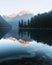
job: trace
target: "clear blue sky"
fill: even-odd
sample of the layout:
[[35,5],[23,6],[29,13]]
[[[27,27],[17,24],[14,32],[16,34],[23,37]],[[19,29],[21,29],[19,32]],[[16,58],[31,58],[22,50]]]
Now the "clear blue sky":
[[13,13],[18,13],[20,11],[24,9],[28,9],[35,14],[39,13],[46,12],[52,9],[52,0],[0,0],[0,15],[8,14]]

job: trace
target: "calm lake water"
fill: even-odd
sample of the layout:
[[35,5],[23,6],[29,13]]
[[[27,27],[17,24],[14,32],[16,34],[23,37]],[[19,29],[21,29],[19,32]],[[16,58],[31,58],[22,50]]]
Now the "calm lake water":
[[8,28],[6,27],[2,28],[4,27],[0,27],[0,40],[4,35],[5,37],[5,33],[6,34],[11,30],[8,26]]
[[22,46],[24,45],[20,44],[20,42],[9,40],[5,39],[4,41],[4,39],[2,40],[1,38],[0,43],[0,63],[1,61],[0,65],[3,65],[1,64],[6,65],[33,65],[31,64],[36,65],[40,65],[38,64],[43,65],[52,65],[52,30],[47,30],[33,29],[18,29],[20,30],[16,29],[14,30],[12,30],[8,32],[8,33],[3,36],[3,38],[8,38],[12,37],[18,39],[22,39],[26,41],[29,41],[29,44],[26,46]]
[[38,42],[41,42],[45,44],[46,43],[50,45],[52,45],[52,30],[46,30],[34,29],[20,29],[18,30],[17,28],[16,30],[12,30],[9,32],[4,36],[2,37],[4,38],[13,37],[18,39],[22,39],[26,41],[29,41],[34,40]]
[[20,29],[19,32],[19,36],[25,39],[26,40],[34,40],[38,42],[46,43],[50,45],[52,45],[52,30],[45,30],[41,29],[43,30],[37,29],[39,30],[35,29]]

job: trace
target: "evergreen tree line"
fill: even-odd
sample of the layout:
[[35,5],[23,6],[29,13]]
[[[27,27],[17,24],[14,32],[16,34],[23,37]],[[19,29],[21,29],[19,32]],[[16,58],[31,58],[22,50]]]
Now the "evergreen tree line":
[[19,27],[22,28],[52,28],[52,11],[51,11],[47,13],[46,12],[42,14],[35,15],[35,16],[31,18],[32,19],[27,21],[29,22],[24,22],[22,19],[20,23],[19,21]]
[[29,24],[30,26],[30,21],[28,20],[29,21],[25,21],[21,20],[20,22],[19,20],[19,28],[29,28],[30,27]]

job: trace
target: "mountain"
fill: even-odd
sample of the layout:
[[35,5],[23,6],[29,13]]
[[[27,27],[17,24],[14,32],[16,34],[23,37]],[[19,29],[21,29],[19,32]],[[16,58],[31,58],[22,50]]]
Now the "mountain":
[[25,9],[23,10],[16,14],[17,13],[14,13],[6,15],[5,16],[12,18],[12,17],[16,17],[17,15],[21,16],[25,14],[30,14],[30,11],[27,9]]
[[11,25],[9,25],[0,15],[0,38],[1,38],[11,29]]
[[18,25],[19,21],[24,20],[22,21],[26,22],[31,19],[32,16],[33,18],[33,14],[32,14],[27,10],[23,10],[17,14],[13,14],[4,16],[2,17],[10,24],[11,24],[13,29],[18,28]]

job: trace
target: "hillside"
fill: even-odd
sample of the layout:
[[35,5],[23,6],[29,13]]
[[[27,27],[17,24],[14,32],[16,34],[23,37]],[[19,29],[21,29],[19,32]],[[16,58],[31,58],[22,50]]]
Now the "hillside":
[[9,25],[0,15],[0,38],[1,38],[11,29],[11,25]]

